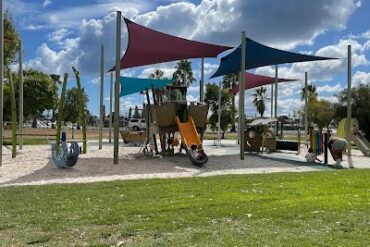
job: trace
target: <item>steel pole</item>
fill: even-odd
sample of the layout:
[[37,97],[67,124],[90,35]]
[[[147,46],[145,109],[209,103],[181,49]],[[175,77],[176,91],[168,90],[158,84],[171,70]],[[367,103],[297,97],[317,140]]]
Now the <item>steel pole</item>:
[[346,138],[348,142],[348,156],[351,156],[351,135],[352,129],[351,122],[352,114],[351,101],[352,95],[351,91],[352,85],[352,58],[351,45],[348,45],[347,50],[348,48],[348,54],[347,73],[347,120],[346,118],[347,123],[346,128],[347,126],[346,134],[347,132]]
[[22,44],[22,40],[20,40],[19,45],[19,135],[19,149],[22,150],[23,148],[23,121],[24,117],[23,112],[23,98],[24,100],[23,85],[24,81],[23,74],[23,63]]
[[304,91],[305,109],[304,122],[305,128],[304,126],[305,134],[305,140],[307,148],[308,146],[307,134],[308,132],[308,74],[309,73],[305,72],[305,87]]
[[3,144],[3,92],[4,72],[4,62],[3,58],[4,54],[4,37],[3,26],[4,28],[3,21],[3,2],[4,1],[0,0],[0,12],[1,16],[0,21],[0,167],[2,164],[2,160],[3,148],[2,150]]
[[219,87],[218,102],[218,145],[221,145],[221,117],[222,107],[221,103],[222,104],[221,100],[222,94],[221,90],[222,84],[221,80],[219,83]]
[[117,11],[116,22],[116,60],[115,75],[116,79],[115,84],[115,90],[114,113],[114,164],[118,164],[119,144],[119,135],[120,109],[120,105],[119,107],[120,100],[119,96],[120,88],[120,67],[121,45],[121,11]]
[[114,79],[113,76],[113,72],[111,73],[110,84],[110,109],[109,126],[109,143],[111,143],[112,129],[112,105],[113,89],[113,83]]
[[245,115],[244,111],[245,107],[244,103],[245,81],[245,74],[246,52],[246,36],[245,31],[242,31],[241,36],[241,65],[240,70],[239,97],[239,124],[240,146],[240,159],[244,161],[244,145],[245,139],[244,135],[245,119]]
[[101,45],[101,61],[100,86],[100,105],[99,124],[99,150],[102,149],[102,135],[103,125],[104,115],[103,106],[104,88],[104,45]]
[[200,102],[204,102],[204,58],[201,58],[201,73],[200,88]]
[[[274,111],[274,115],[277,120],[277,110],[278,112],[277,108],[278,104],[277,105],[278,95],[278,65],[275,65],[275,92],[274,92],[275,94],[274,99],[275,103],[274,107],[275,107]],[[278,122],[276,122],[275,127],[275,135],[278,135]]]

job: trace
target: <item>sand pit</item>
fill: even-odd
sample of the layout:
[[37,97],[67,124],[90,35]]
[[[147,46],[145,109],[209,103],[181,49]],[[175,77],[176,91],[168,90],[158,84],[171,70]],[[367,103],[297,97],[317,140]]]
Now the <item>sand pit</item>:
[[[79,160],[76,166],[70,169],[58,169],[53,166],[50,158],[51,150],[49,146],[24,146],[24,150],[18,152],[17,158],[11,160],[11,151],[4,147],[3,165],[0,169],[0,186],[21,185],[38,185],[54,183],[85,183],[102,181],[155,178],[165,178],[207,176],[231,174],[242,174],[261,173],[317,171],[331,169],[320,165],[310,165],[304,162],[304,155],[297,155],[293,153],[282,153],[258,155],[254,154],[247,154],[244,161],[239,159],[239,149],[234,141],[224,141],[222,147],[213,146],[213,141],[205,141],[204,149],[209,156],[209,162],[203,167],[199,168],[192,165],[185,154],[177,154],[173,157],[155,158],[143,154],[140,147],[133,147],[120,145],[119,152],[119,164],[113,165],[113,148],[112,144],[105,143],[102,150],[98,150],[97,143],[90,143],[88,147],[88,153],[80,156]],[[370,168],[370,159],[365,157],[361,162],[363,168]]]

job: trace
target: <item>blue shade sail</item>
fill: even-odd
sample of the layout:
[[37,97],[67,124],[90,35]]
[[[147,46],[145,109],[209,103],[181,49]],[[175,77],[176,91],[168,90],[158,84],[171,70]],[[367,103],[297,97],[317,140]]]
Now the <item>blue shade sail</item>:
[[162,88],[175,82],[175,80],[171,79],[152,79],[136,78],[124,77],[120,77],[121,88],[120,97],[125,96],[132,94],[141,92],[149,89],[156,88],[154,89]]
[[[337,59],[335,58],[308,55],[285,51],[269,47],[252,40],[246,37],[246,64],[245,69],[252,69],[265,66],[281,64],[290,63],[312,61],[320,60]],[[211,79],[212,78],[225,75],[232,73],[239,72],[241,69],[241,45],[232,52],[221,59],[221,62],[216,72],[212,75]]]

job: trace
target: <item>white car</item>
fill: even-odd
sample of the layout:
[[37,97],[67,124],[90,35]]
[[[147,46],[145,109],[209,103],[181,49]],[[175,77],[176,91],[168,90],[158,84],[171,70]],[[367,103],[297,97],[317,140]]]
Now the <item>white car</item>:
[[133,119],[129,119],[128,124],[129,129],[135,131],[142,130],[146,129],[146,124],[145,119],[131,118]]

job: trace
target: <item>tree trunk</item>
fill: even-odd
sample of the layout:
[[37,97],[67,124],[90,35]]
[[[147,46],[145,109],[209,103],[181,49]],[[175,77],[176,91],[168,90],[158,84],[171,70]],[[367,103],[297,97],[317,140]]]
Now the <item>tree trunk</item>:
[[37,128],[37,118],[38,117],[34,116],[32,124],[32,128]]

